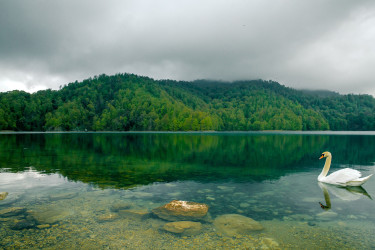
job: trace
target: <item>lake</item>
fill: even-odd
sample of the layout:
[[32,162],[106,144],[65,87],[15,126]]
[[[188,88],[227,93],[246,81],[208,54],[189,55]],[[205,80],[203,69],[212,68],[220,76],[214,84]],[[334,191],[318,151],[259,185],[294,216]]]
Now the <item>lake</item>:
[[[346,167],[358,169],[364,176],[375,173],[375,132],[348,132],[302,133],[298,132],[214,133],[0,133],[0,193],[7,197],[0,200],[0,249],[29,248],[89,249],[118,248],[139,249],[183,249],[190,248],[211,249],[232,248],[245,249],[278,248],[315,249],[319,248],[340,249],[367,249],[375,247],[375,202],[375,176],[360,188],[340,188],[335,186],[319,184],[317,178],[324,164],[324,160],[317,160],[323,151],[331,151],[333,158],[330,172]],[[165,225],[170,222],[158,217],[152,210],[168,203],[173,199],[208,204],[208,214],[197,222],[201,225],[192,231],[176,232],[166,231]],[[232,235],[214,223],[219,217],[227,214],[248,217],[259,223],[263,229],[250,231],[236,224],[236,233]]]

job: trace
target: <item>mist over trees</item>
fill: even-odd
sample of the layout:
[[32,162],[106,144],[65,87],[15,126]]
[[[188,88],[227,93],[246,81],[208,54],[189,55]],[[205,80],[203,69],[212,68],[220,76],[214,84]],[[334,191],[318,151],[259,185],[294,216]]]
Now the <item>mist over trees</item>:
[[21,91],[12,91],[0,94],[0,130],[29,131],[192,131],[205,131],[209,130],[224,131],[272,130],[375,130],[375,99],[369,95],[347,95],[318,91],[300,91],[285,87],[276,82],[259,80],[230,82],[208,81],[203,80],[191,82],[164,80],[157,80],[132,74],[118,74],[112,76],[102,75],[69,84],[56,91],[52,90],[43,90],[32,94]]

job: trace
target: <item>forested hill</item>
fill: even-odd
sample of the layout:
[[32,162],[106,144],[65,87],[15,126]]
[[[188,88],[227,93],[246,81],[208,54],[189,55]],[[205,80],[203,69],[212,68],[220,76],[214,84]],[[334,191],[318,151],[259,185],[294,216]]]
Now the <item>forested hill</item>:
[[131,74],[119,74],[112,76],[102,75],[79,82],[71,83],[57,91],[45,90],[31,94],[21,91],[13,91],[0,94],[0,130],[33,131],[175,131],[217,130],[219,131],[252,130],[375,130],[375,99],[368,95],[341,95],[331,92],[298,91],[281,85],[275,82],[259,80],[234,82],[230,83],[213,81],[180,82],[169,80],[157,80]]

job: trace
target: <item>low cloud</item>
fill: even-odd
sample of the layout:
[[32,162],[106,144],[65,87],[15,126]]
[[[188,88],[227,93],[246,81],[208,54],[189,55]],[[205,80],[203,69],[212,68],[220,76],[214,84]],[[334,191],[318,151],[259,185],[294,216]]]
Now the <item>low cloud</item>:
[[205,78],[222,80],[269,79],[278,81],[285,85],[296,88],[327,89],[344,93],[362,93],[375,94],[375,74],[371,67],[375,59],[373,44],[375,37],[375,3],[371,1],[336,0],[327,2],[322,0],[314,1],[281,0],[269,1],[254,0],[248,1],[237,0],[228,2],[223,0],[207,1],[116,1],[66,1],[60,2],[41,0],[37,1],[15,0],[0,2],[0,91],[19,89],[30,91],[48,88],[57,89],[61,85],[103,73],[110,74],[126,72],[149,76],[158,79],[192,80]]

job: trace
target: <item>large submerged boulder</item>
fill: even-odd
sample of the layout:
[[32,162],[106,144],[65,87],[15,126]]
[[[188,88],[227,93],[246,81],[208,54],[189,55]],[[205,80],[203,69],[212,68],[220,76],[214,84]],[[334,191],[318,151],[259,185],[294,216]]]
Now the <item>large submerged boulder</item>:
[[32,211],[30,211],[30,215],[36,220],[37,224],[48,224],[52,225],[57,223],[65,219],[73,214],[73,211],[68,210],[60,208],[46,208],[42,210]]
[[207,214],[209,206],[205,204],[187,201],[174,200],[160,207],[156,208],[152,210],[153,214],[165,220],[172,221],[193,221],[204,220]]
[[223,234],[231,237],[237,235],[243,235],[251,233],[253,231],[258,231],[263,229],[263,226],[258,222],[248,217],[237,214],[227,214],[219,216],[214,220],[213,224],[217,228],[219,232],[223,233]]
[[163,228],[164,230],[172,233],[179,234],[183,236],[189,236],[198,234],[201,231],[202,227],[201,223],[200,222],[184,221],[178,221],[176,222],[170,222],[165,224]]

